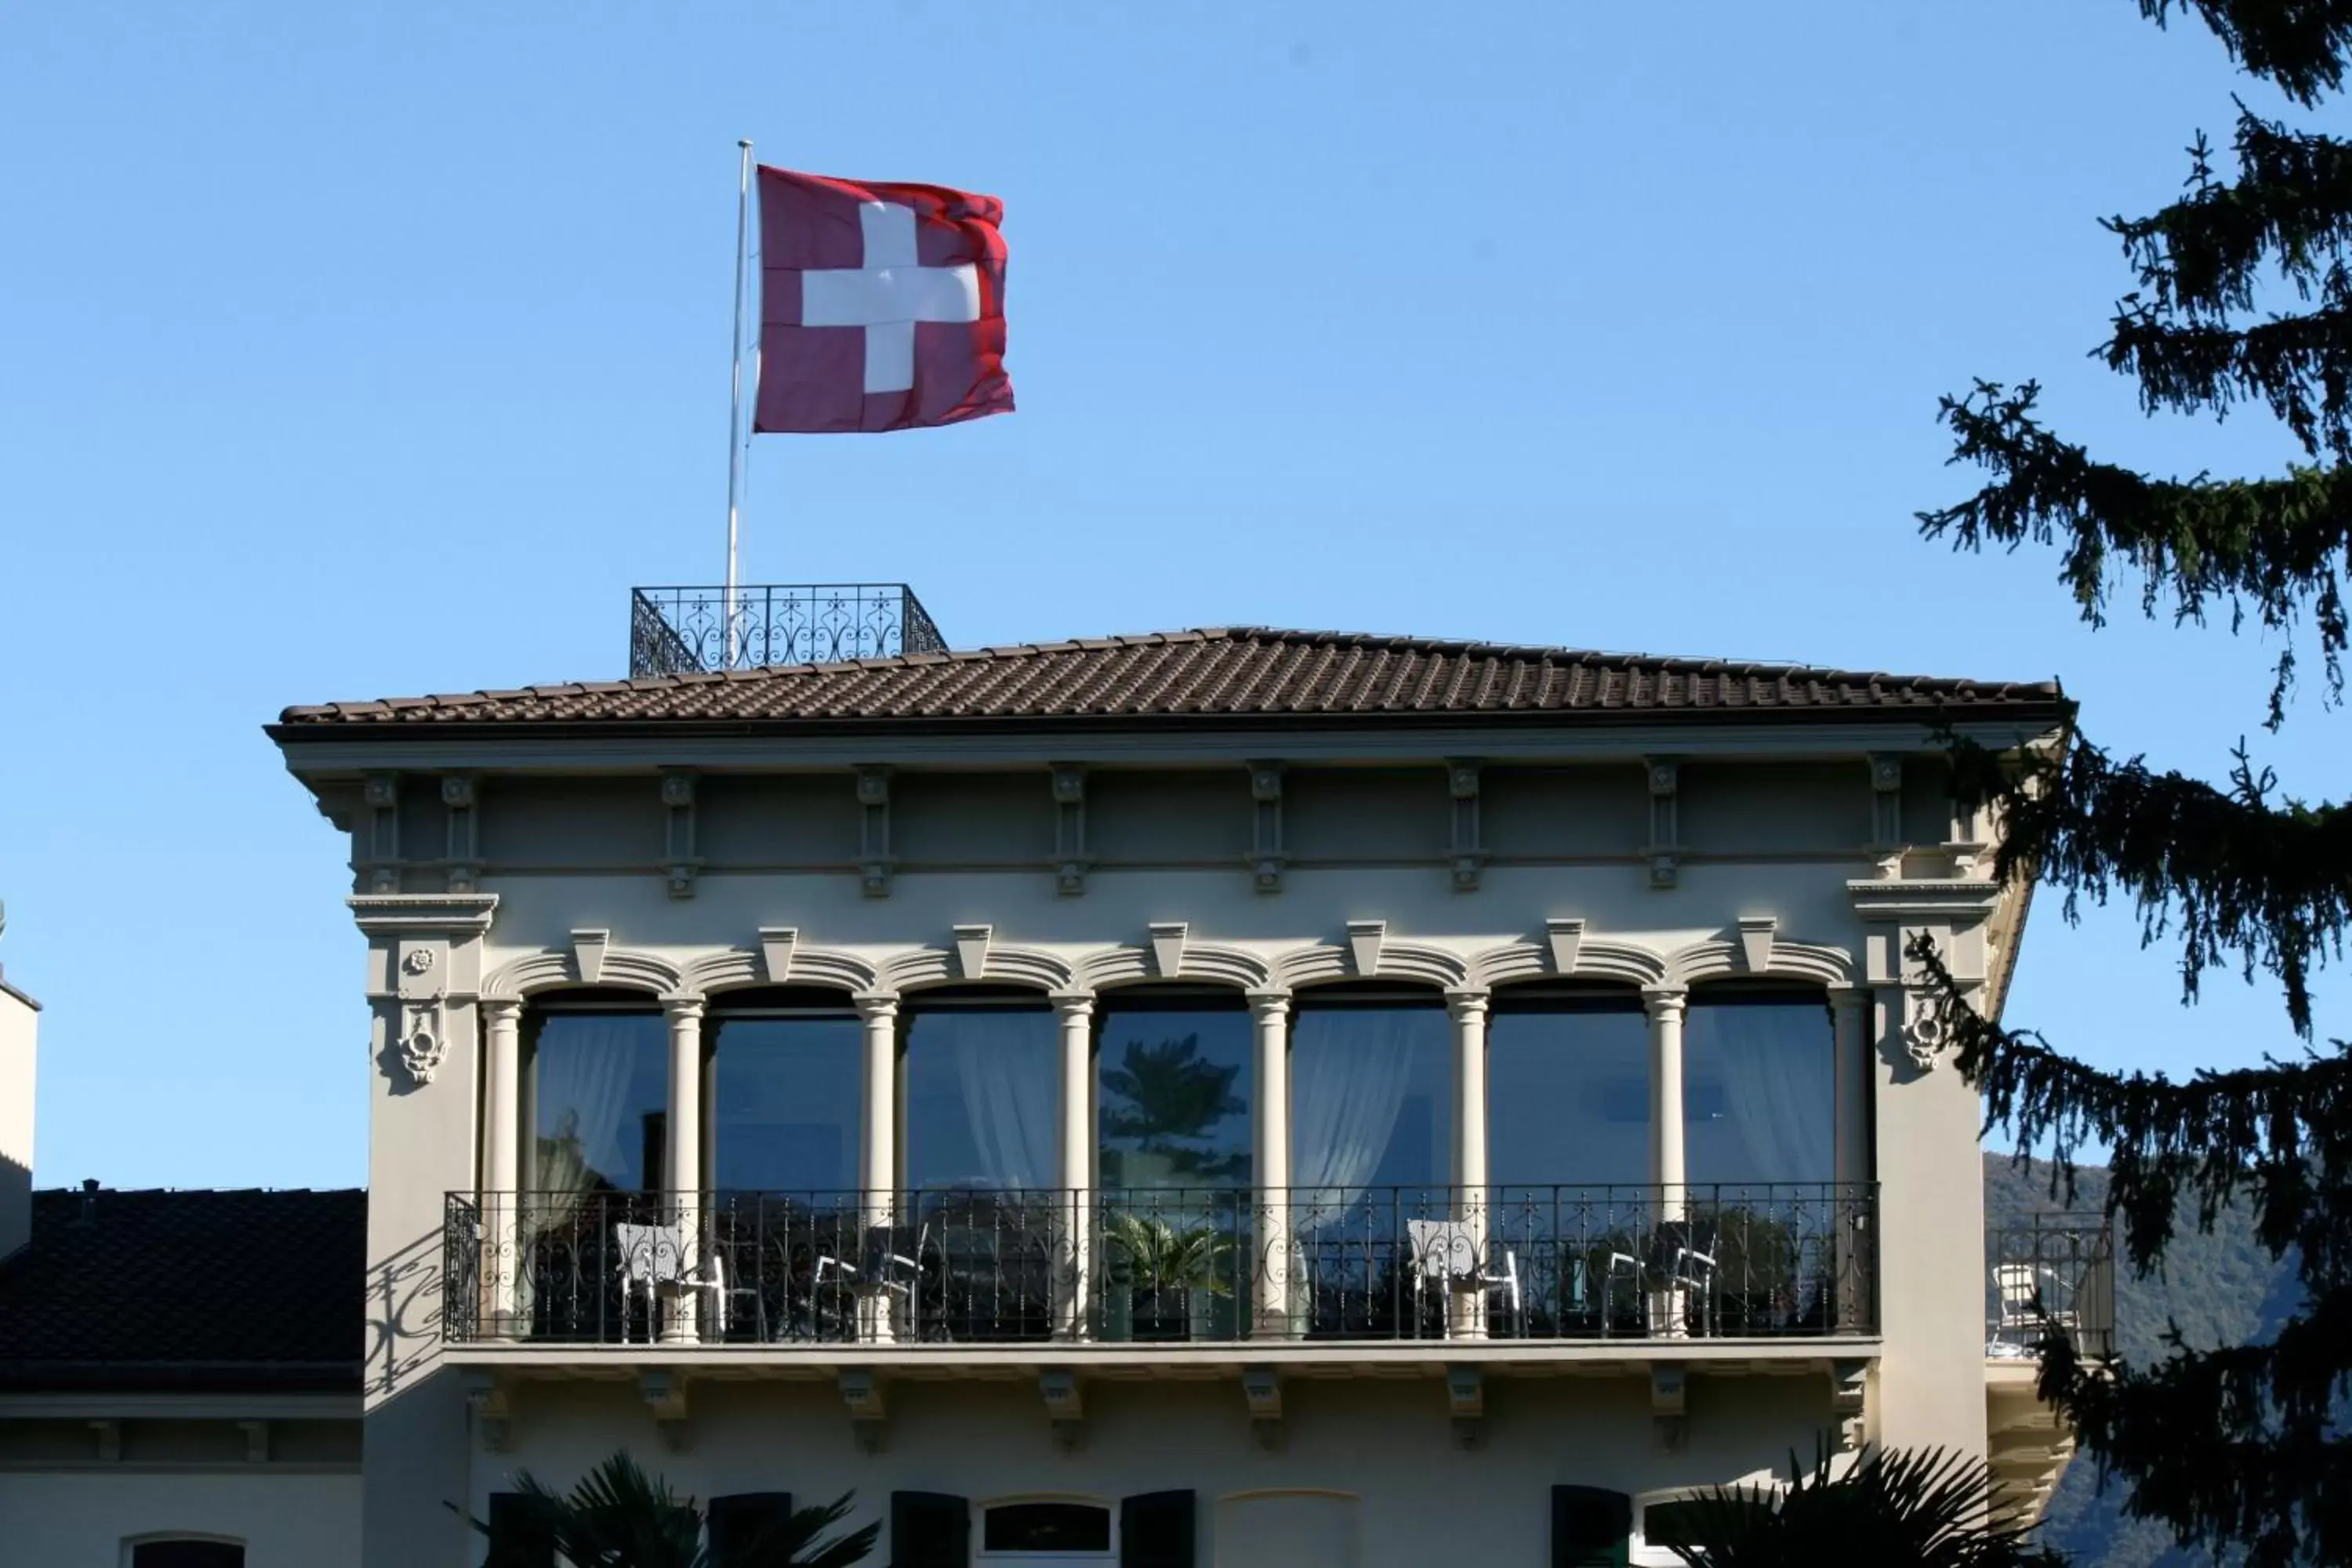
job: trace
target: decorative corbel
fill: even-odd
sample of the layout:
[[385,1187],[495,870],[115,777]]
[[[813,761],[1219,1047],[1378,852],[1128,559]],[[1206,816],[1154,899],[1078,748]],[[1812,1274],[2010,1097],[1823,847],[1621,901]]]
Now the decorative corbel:
[[1759,974],[1767,973],[1772,965],[1777,931],[1777,917],[1769,915],[1738,917],[1737,922],[1744,963],[1749,973]]
[[1477,1448],[1482,1443],[1481,1423],[1484,1415],[1483,1373],[1475,1365],[1448,1365],[1445,1376],[1455,1445],[1465,1450]]
[[1155,975],[1160,980],[1174,980],[1181,973],[1189,928],[1186,921],[1152,922],[1148,928]]
[[887,1436],[887,1414],[883,1382],[871,1369],[849,1369],[838,1373],[838,1385],[852,1425],[853,1438],[860,1452],[871,1455],[882,1452]]
[[1865,1402],[1869,1366],[1866,1361],[1847,1360],[1832,1362],[1830,1371],[1832,1389],[1831,1408],[1838,1422],[1841,1447],[1847,1452],[1856,1452],[1864,1446]]
[[1955,799],[1951,809],[1949,837],[1940,847],[1950,857],[1950,875],[1956,880],[1975,880],[1981,875],[1986,856],[1992,847],[1983,825],[1983,808],[1964,805]]
[[1241,1384],[1252,1424],[1253,1437],[1260,1449],[1271,1452],[1281,1448],[1284,1430],[1281,1380],[1276,1369],[1268,1364],[1246,1365],[1242,1372]]
[[446,817],[446,861],[447,890],[453,893],[473,893],[478,888],[481,872],[478,847],[478,783],[472,773],[449,773],[442,776],[439,788]]
[[1686,1371],[1680,1367],[1654,1366],[1650,1372],[1651,1406],[1658,1445],[1667,1453],[1679,1453],[1684,1447],[1686,1436]]
[[1385,921],[1381,920],[1349,921],[1346,927],[1348,945],[1357,976],[1370,978],[1377,974],[1385,931]]
[[1649,841],[1643,851],[1649,862],[1649,884],[1654,889],[1672,889],[1677,883],[1681,848],[1678,821],[1678,762],[1673,758],[1654,757],[1643,759],[1649,795]]
[[1477,890],[1486,856],[1482,844],[1481,816],[1481,764],[1477,759],[1452,759],[1446,763],[1451,798],[1451,861],[1453,888],[1461,892]]
[[246,1462],[254,1465],[266,1465],[270,1458],[271,1422],[266,1419],[247,1419],[236,1423],[246,1439]]
[[684,1453],[688,1446],[687,1395],[685,1377],[672,1371],[650,1371],[639,1373],[639,1392],[653,1413],[662,1447],[673,1453]]
[[984,977],[993,928],[988,924],[963,924],[953,927],[953,942],[961,978],[968,983],[977,983]]
[[1082,1386],[1076,1373],[1067,1369],[1046,1369],[1039,1374],[1040,1392],[1052,1426],[1053,1439],[1057,1449],[1066,1453],[1074,1452],[1079,1445],[1083,1431],[1084,1414]]
[[1086,771],[1079,763],[1052,763],[1052,793],[1055,816],[1055,868],[1057,891],[1064,896],[1077,896],[1085,892],[1085,878],[1091,860],[1086,849]]
[[446,1055],[448,1047],[445,1003],[447,992],[448,942],[408,939],[400,942],[396,963],[397,1039],[400,1060],[415,1087],[430,1085]]
[[1283,764],[1276,761],[1254,761],[1248,764],[1254,809],[1252,861],[1255,890],[1265,895],[1280,892],[1286,857],[1283,845]]
[[86,1423],[94,1434],[96,1458],[100,1462],[112,1464],[121,1459],[121,1422],[111,1419],[93,1419]]
[[1587,927],[1585,918],[1549,918],[1545,921],[1548,944],[1556,973],[1563,977],[1572,975],[1576,971],[1580,947]]
[[1904,848],[1902,805],[1905,759],[1898,753],[1870,753],[1868,763],[1873,795],[1872,841],[1870,847],[1878,861],[1878,875],[1885,880],[1901,878]]
[[362,784],[362,863],[370,893],[381,894],[400,892],[400,859],[398,776],[396,773],[381,771],[366,773]]
[[695,880],[702,862],[697,852],[697,777],[692,769],[667,767],[661,771],[659,791],[665,816],[665,855],[668,893],[672,899],[691,899],[695,893]]
[[485,1452],[504,1453],[510,1449],[512,1413],[509,1390],[494,1374],[485,1372],[468,1372],[464,1385],[464,1394]]
[[761,927],[758,931],[764,977],[770,984],[782,984],[788,982],[793,951],[797,942],[798,930],[793,927]]
[[581,928],[571,931],[570,937],[576,976],[580,984],[592,986],[600,984],[604,957],[610,944],[610,931],[603,928]]
[[875,899],[888,897],[893,866],[890,850],[889,796],[890,770],[886,766],[868,764],[856,769],[856,795],[860,809],[860,832],[861,887],[865,895]]

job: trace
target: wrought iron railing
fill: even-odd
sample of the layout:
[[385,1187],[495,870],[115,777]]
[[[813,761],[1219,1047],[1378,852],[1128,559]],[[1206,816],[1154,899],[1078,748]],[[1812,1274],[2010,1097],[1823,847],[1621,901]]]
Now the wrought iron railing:
[[1541,1340],[1827,1337],[1875,1331],[1875,1189],[1859,1184],[1767,1186],[1433,1188],[718,1194],[684,1199],[647,1193],[450,1194],[446,1230],[446,1337],[596,1344],[667,1340],[739,1345],[1478,1339]]
[[903,584],[738,585],[730,598],[724,586],[642,587],[632,590],[630,676],[636,678],[793,664],[821,663],[948,650],[939,629],[911,589]]
[[2116,1326],[2115,1248],[2112,1225],[2101,1215],[2045,1214],[1995,1220],[1986,1232],[1988,1352],[1995,1356],[2027,1355],[2053,1333],[2070,1340],[2080,1355],[2102,1360],[2113,1355]]

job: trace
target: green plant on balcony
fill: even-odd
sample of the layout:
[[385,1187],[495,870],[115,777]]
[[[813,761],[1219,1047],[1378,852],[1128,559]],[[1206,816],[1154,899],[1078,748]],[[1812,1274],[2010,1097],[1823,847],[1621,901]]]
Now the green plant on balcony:
[[1190,1336],[1192,1296],[1197,1292],[1215,1297],[1232,1293],[1227,1262],[1234,1253],[1234,1241],[1209,1225],[1179,1226],[1157,1215],[1116,1211],[1105,1217],[1104,1230],[1112,1278],[1130,1292],[1133,1338],[1171,1339]]
[[740,1538],[713,1546],[706,1537],[706,1512],[692,1498],[679,1498],[662,1477],[648,1475],[625,1449],[594,1466],[568,1493],[558,1492],[527,1470],[516,1474],[516,1514],[496,1528],[453,1504],[447,1505],[489,1542],[486,1568],[516,1568],[547,1562],[554,1552],[575,1568],[848,1568],[870,1556],[881,1526],[875,1522],[845,1533],[835,1532],[850,1512],[852,1494],[780,1517]]

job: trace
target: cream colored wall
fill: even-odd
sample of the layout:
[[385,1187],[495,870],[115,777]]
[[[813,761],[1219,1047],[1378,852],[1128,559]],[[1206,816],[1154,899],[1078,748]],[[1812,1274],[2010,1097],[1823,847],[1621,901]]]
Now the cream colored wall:
[[239,1540],[247,1545],[247,1568],[352,1568],[360,1562],[360,1478],[356,1475],[249,1475],[232,1473],[150,1473],[86,1470],[68,1472],[0,1472],[0,1563],[24,1568],[124,1568],[127,1542],[143,1536],[182,1533]]
[[[580,791],[581,813],[568,817],[566,787],[479,781],[480,891],[498,899],[488,934],[447,952],[446,1055],[430,1084],[415,1086],[391,1058],[400,1012],[379,1002],[371,1164],[368,1568],[416,1561],[403,1553],[414,1521],[465,1487],[463,1395],[438,1366],[438,1251],[446,1194],[478,1183],[478,1010],[468,998],[501,971],[540,957],[559,970],[577,929],[684,973],[730,953],[744,976],[757,976],[760,929],[792,926],[802,955],[819,949],[879,967],[918,947],[952,975],[953,926],[987,924],[996,952],[1019,948],[1079,968],[1112,945],[1147,952],[1153,922],[1186,921],[1192,946],[1225,945],[1271,964],[1320,946],[1331,974],[1347,973],[1347,923],[1385,921],[1385,942],[1421,945],[1465,966],[1513,944],[1546,951],[1546,921],[1569,915],[1586,921],[1586,954],[1613,944],[1673,980],[1675,966],[1701,958],[1718,973],[1742,973],[1737,955],[1741,917],[1771,914],[1783,957],[1806,944],[1811,978],[1864,979],[1865,920],[1848,881],[1879,875],[1863,761],[1691,771],[1687,845],[1674,887],[1654,888],[1642,846],[1648,804],[1638,768],[1500,774],[1486,845],[1494,856],[1475,891],[1456,891],[1423,813],[1446,807],[1443,772],[1307,782],[1285,809],[1317,810],[1317,800],[1350,815],[1326,831],[1285,826],[1338,863],[1291,864],[1279,892],[1257,892],[1248,867],[1172,862],[1231,833],[1235,779],[1196,774],[1200,799],[1183,795],[1185,774],[1138,775],[1108,787],[1096,781],[1098,804],[1125,801],[1124,826],[1087,832],[1139,863],[1096,862],[1077,897],[1057,894],[1026,790],[1045,788],[1043,771],[972,794],[976,820],[1010,812],[1019,869],[900,866],[885,899],[861,889],[854,843],[836,842],[854,816],[827,815],[821,832],[768,827],[762,784],[730,780],[709,793],[724,831],[697,847],[705,852],[689,898],[640,862],[660,837],[654,780],[594,780]],[[1886,1440],[1982,1452],[1981,1200],[1977,1195],[1976,1100],[1947,1066],[1921,1073],[1888,1065],[1902,1058],[1900,991],[1886,990],[1868,1044],[1884,1219],[1880,1231],[1884,1328],[1870,1422]],[[977,863],[993,841],[949,816],[954,795],[933,779],[900,796],[930,821],[910,836],[925,850]],[[1645,1451],[1646,1411],[1577,1417],[1597,1455]],[[441,828],[431,793],[402,789],[404,847],[419,859],[437,854]],[[1244,1431],[1200,1417],[1204,1465],[1253,1463]],[[1382,818],[1412,813],[1414,864],[1371,863]],[[371,947],[367,986],[388,999],[404,938],[384,922]],[[1756,1465],[1784,1461],[1829,1422],[1769,1428]],[[1493,1466],[1516,1442],[1557,1456],[1565,1435],[1532,1436],[1504,1419],[1493,1440]],[[1364,1426],[1367,1465],[1399,1450],[1390,1425]],[[846,777],[776,786],[775,802],[848,786]],[[607,1450],[640,1416],[572,1434]],[[1905,822],[1912,842],[1941,843],[1949,821]],[[763,858],[823,856],[835,868],[783,870]],[[402,868],[398,885],[413,890],[439,884],[433,868]],[[1173,1388],[1115,1390],[1112,1401],[1176,1399]],[[532,866],[502,861],[502,846],[530,846]],[[1179,792],[1154,806],[1137,778]],[[1346,1400],[1340,1385],[1309,1391],[1316,1402]]]
[[13,990],[0,985],[0,1258],[5,1258],[29,1240],[31,1181],[34,1163],[37,1008]]
[[[943,1383],[902,1385],[895,1392],[884,1451],[858,1453],[838,1395],[824,1384],[698,1384],[683,1453],[665,1451],[646,1408],[625,1384],[530,1384],[516,1402],[509,1452],[475,1454],[471,1505],[478,1513],[520,1469],[564,1483],[621,1447],[692,1496],[783,1489],[801,1505],[856,1491],[857,1523],[887,1519],[893,1489],[949,1492],[978,1502],[1043,1494],[1108,1500],[1168,1489],[1197,1492],[1202,1562],[1231,1560],[1212,1554],[1218,1500],[1269,1489],[1329,1490],[1357,1495],[1360,1543],[1354,1568],[1424,1568],[1464,1557],[1503,1565],[1547,1563],[1551,1486],[1584,1484],[1634,1493],[1765,1478],[1784,1468],[1790,1450],[1807,1458],[1830,1418],[1827,1380],[1820,1375],[1695,1379],[1685,1449],[1668,1454],[1654,1442],[1645,1378],[1489,1380],[1478,1448],[1456,1446],[1442,1380],[1287,1382],[1279,1451],[1257,1447],[1237,1383],[1089,1384],[1082,1438],[1074,1453],[1057,1449],[1034,1384]],[[873,1562],[890,1561],[887,1536]]]

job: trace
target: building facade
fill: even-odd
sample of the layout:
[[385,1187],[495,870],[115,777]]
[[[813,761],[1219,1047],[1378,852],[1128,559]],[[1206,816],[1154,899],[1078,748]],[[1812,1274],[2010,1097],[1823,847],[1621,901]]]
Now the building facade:
[[1675,1500],[1830,1446],[1940,1446],[2010,1462],[2018,1486],[2044,1487],[2064,1452],[2044,1425],[2019,1459],[1991,1426],[1978,1100],[1944,1059],[1910,943],[1925,935],[1980,1006],[1998,1009],[2026,911],[1990,878],[1990,828],[1951,801],[1942,756],[1950,732],[1999,751],[2051,744],[2071,712],[2057,688],[1322,634],[1222,630],[287,710],[270,734],[350,845],[373,1025],[362,1561],[370,1568],[478,1560],[449,1502],[490,1518],[519,1468],[561,1481],[622,1447],[731,1515],[856,1492],[857,1518],[887,1521],[880,1562],[928,1563],[1420,1564],[1473,1540],[1495,1562],[1668,1563]]

